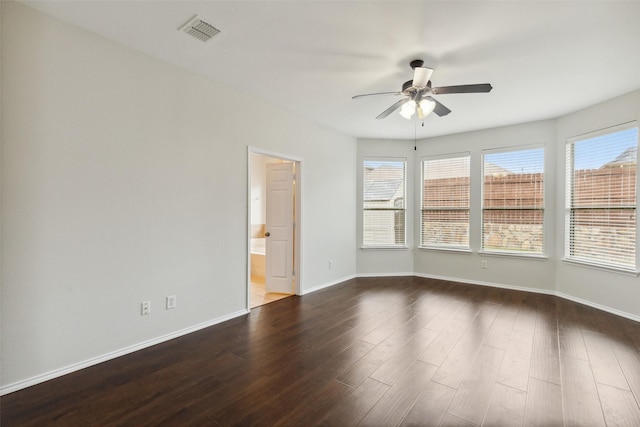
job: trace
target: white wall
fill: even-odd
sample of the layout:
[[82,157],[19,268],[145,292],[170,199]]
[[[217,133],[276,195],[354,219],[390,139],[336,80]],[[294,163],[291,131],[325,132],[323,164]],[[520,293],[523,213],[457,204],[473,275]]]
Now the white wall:
[[[414,163],[414,141],[359,139],[357,146],[357,235],[358,252],[357,257],[357,271],[360,276],[375,275],[394,275],[413,274],[414,268],[413,264],[414,230],[414,214],[415,208],[413,195],[415,178]],[[363,161],[367,158],[375,158],[388,159],[393,158],[406,159],[406,212],[406,249],[362,249],[363,240],[362,229],[363,216],[362,212],[363,206],[362,194],[363,178]]]
[[[640,318],[640,281],[638,277],[566,263],[560,260],[564,256],[563,238],[565,232],[564,211],[558,208],[555,233],[558,258],[556,269],[556,286],[559,293],[585,301]],[[557,189],[564,189],[565,183],[564,167],[566,142],[569,138],[635,120],[640,122],[640,90],[562,117],[557,120],[557,138],[555,155],[557,159]],[[564,206],[564,191],[558,191],[556,202],[560,208]]]
[[[0,50],[0,190],[2,187],[2,142],[4,139],[3,114],[2,110],[3,98],[2,85],[3,77],[2,73],[3,65],[2,67],[3,62],[1,52]],[[3,297],[2,284],[2,263],[3,258],[2,254],[3,250],[2,237],[2,203],[1,190],[0,192],[0,308],[1,310]],[[0,3],[0,49],[2,48],[2,23],[3,9]],[[2,347],[2,327],[3,319],[0,311],[0,350]],[[1,367],[1,353],[0,351],[0,369]]]
[[[356,274],[355,185],[356,144],[355,140],[191,73],[126,48],[12,2],[2,2],[2,266],[2,388],[6,392],[95,361],[170,335],[246,311],[247,235],[247,145],[302,158],[302,290],[309,290]],[[164,310],[164,296],[177,294],[177,309]],[[140,301],[152,301],[152,315],[140,316]],[[257,103],[261,115],[248,117],[244,107]],[[332,270],[327,269],[326,259],[338,260]]]

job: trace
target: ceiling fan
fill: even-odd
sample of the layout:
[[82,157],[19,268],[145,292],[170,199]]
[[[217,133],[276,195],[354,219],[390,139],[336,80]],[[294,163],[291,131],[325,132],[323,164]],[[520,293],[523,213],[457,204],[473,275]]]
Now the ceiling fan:
[[424,62],[421,60],[414,60],[409,64],[414,71],[413,79],[404,83],[400,92],[384,92],[365,94],[353,96],[352,99],[356,99],[364,97],[382,95],[404,95],[408,97],[395,103],[375,118],[382,119],[388,116],[393,112],[400,108],[400,115],[407,119],[411,119],[417,110],[418,118],[422,119],[432,112],[440,116],[445,116],[452,111],[435,99],[430,95],[436,95],[460,93],[486,93],[492,90],[491,84],[477,84],[448,86],[432,88],[430,79],[433,69],[427,67],[423,67]]

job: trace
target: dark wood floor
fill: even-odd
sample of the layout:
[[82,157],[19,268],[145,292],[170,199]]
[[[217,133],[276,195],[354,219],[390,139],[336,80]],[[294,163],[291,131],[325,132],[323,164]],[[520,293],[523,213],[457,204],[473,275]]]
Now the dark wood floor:
[[61,425],[84,426],[196,425],[377,426],[413,425],[442,426],[540,426],[617,425],[640,426],[640,324],[556,297],[418,278],[360,278],[302,297],[293,297],[254,309],[251,314],[3,397],[1,401],[1,426]]

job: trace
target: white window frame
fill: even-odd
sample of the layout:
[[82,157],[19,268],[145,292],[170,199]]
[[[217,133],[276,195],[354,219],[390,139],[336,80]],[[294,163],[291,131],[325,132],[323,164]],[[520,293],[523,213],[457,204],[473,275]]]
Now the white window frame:
[[[574,167],[573,146],[578,142],[638,127],[638,121],[631,121],[625,123],[578,135],[567,139],[565,147],[565,213],[564,256],[562,260],[567,263],[603,270],[638,276],[640,272],[637,267],[640,265],[640,258],[638,252],[638,242],[640,235],[637,212],[638,202],[638,196],[640,193],[640,175],[636,167],[636,203],[634,209],[636,213],[635,260],[635,267],[629,267],[613,263],[607,263],[582,257],[573,257],[571,254],[571,235],[572,231],[571,224],[573,193],[573,173]],[[636,141],[636,147],[640,149],[640,140]],[[638,130],[640,139],[640,128]]]
[[[530,144],[526,145],[513,146],[482,150],[481,155],[481,201],[480,236],[480,254],[508,256],[508,257],[541,258],[547,258],[546,251],[546,223],[545,216],[547,193],[546,188],[547,174],[546,149],[545,144]],[[542,214],[542,248],[541,252],[524,252],[508,250],[485,249],[484,233],[485,199],[485,155],[492,154],[520,151],[532,150],[535,149],[543,149],[543,203],[542,207],[535,210],[540,210]]]
[[[447,251],[453,251],[470,252],[470,244],[471,200],[471,176],[470,172],[471,156],[470,152],[461,152],[457,153],[450,153],[441,155],[422,157],[420,163],[420,174],[421,178],[419,187],[420,195],[420,210],[419,235],[420,249],[429,249]],[[425,162],[438,160],[451,159],[455,158],[467,158],[469,162],[469,183],[468,187],[469,197],[469,204],[466,209],[460,208],[459,209],[453,208],[449,210],[467,211],[469,219],[467,225],[467,245],[433,244],[424,244],[423,239],[423,215],[425,211],[434,210],[439,209],[429,209],[424,206],[424,180],[425,182],[424,170]]]
[[[361,249],[407,249],[407,213],[407,177],[408,165],[407,158],[403,157],[364,157],[361,162],[362,170],[361,176],[362,178],[362,188],[360,194],[360,199],[362,204],[361,213],[361,221],[362,219],[361,230],[362,235],[361,240],[362,244]],[[368,162],[401,162],[403,165],[403,194],[402,198],[403,202],[403,209],[402,207],[404,221],[403,226],[403,242],[398,244],[384,244],[374,245],[365,243],[365,226],[364,215],[365,211],[370,210],[365,208],[364,192],[365,190],[365,181],[364,177],[365,165]],[[390,209],[387,210],[397,211],[401,209]]]

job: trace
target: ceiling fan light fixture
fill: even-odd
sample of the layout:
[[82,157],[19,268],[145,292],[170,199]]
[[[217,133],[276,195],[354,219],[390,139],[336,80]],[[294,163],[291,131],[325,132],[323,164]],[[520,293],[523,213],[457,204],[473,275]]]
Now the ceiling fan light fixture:
[[379,92],[353,96],[352,99],[354,99],[376,95],[403,95],[407,97],[396,102],[376,117],[376,119],[383,119],[400,109],[399,114],[403,117],[410,120],[417,111],[420,119],[424,118],[432,112],[441,117],[448,115],[452,111],[430,95],[439,95],[461,93],[486,93],[492,91],[492,85],[488,83],[433,87],[430,80],[433,70],[427,67],[423,67],[424,61],[420,60],[414,60],[409,64],[414,71],[413,79],[405,82],[402,86],[402,90],[397,92]]
[[425,88],[434,70],[426,67],[416,67],[414,70],[414,76],[412,85],[417,88]]
[[420,111],[422,112],[423,118],[430,114],[434,109],[436,105],[435,102],[432,101],[428,99],[422,99],[419,104]]
[[409,100],[409,101],[403,104],[400,110],[399,114],[406,119],[411,119],[414,114],[416,110],[416,102],[413,100]]

